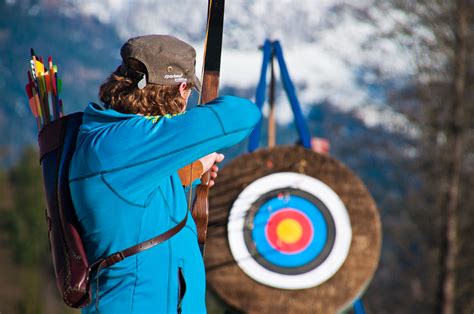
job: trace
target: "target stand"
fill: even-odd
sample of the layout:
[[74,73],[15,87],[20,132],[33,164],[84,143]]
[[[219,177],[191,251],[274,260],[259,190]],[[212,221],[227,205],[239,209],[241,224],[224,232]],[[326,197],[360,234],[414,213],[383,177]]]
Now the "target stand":
[[363,183],[347,168],[335,159],[298,146],[289,146],[262,150],[239,157],[220,171],[219,183],[210,192],[210,217],[205,259],[208,284],[212,291],[232,307],[247,313],[335,313],[349,307],[363,293],[374,273],[379,260],[381,241],[380,221],[376,205]]

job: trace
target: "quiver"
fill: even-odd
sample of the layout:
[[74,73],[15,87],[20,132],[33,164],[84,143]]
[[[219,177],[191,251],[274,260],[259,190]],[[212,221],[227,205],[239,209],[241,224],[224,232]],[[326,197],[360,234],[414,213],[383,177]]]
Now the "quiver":
[[69,166],[75,150],[77,136],[82,120],[83,113],[75,113],[60,118],[47,125],[40,131],[38,139],[40,154],[40,162],[42,169],[47,206],[46,212],[49,240],[57,286],[64,301],[67,305],[77,308],[87,306],[91,301],[91,295],[89,281],[90,269],[83,243],[81,239],[76,216],[69,187]]

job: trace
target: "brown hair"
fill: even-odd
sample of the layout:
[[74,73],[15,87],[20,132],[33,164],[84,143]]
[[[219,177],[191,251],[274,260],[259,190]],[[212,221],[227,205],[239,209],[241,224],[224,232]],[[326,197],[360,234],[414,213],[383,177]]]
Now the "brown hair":
[[[112,73],[100,87],[99,94],[99,98],[103,103],[108,105],[113,109],[122,113],[127,113],[158,116],[162,116],[166,114],[176,114],[182,112],[186,105],[185,99],[181,97],[178,86],[171,86],[148,84],[142,89],[137,88],[137,81],[121,75],[119,66],[116,71]],[[193,83],[187,84],[187,90],[194,87]]]

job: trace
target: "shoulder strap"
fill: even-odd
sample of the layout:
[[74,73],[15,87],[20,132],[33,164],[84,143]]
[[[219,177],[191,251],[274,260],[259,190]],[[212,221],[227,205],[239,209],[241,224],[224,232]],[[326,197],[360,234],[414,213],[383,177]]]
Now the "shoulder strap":
[[151,248],[169,239],[179,232],[186,224],[189,212],[187,212],[186,215],[181,222],[172,228],[161,234],[153,238],[147,240],[136,245],[110,255],[93,263],[90,267],[91,272],[92,271],[100,267],[100,268],[109,267],[119,262],[128,257],[146,250]]

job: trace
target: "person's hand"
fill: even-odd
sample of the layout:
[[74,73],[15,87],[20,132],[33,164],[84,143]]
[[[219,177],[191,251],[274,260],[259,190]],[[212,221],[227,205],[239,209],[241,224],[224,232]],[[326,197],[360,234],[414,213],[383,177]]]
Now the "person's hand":
[[211,187],[215,184],[215,180],[217,177],[217,173],[219,169],[216,163],[218,163],[222,162],[225,158],[223,154],[215,153],[215,152],[210,154],[199,159],[201,162],[203,166],[203,173],[205,173],[210,170],[210,178],[208,183],[209,187]]

